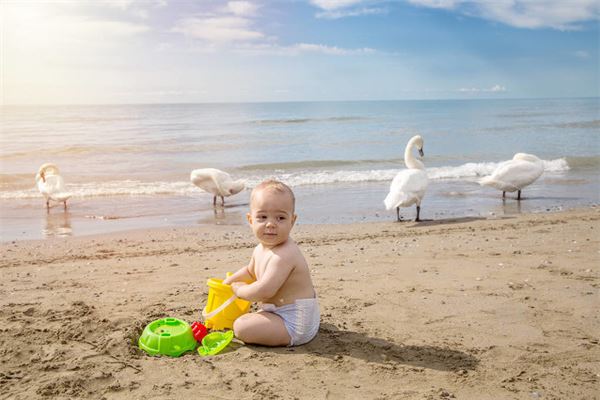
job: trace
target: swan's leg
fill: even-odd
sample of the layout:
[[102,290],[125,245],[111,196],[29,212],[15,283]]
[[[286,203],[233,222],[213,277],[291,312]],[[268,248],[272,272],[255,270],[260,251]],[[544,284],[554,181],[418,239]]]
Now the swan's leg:
[[213,196],[213,206],[217,205],[216,204],[217,196],[215,196],[217,195]]
[[397,212],[397,222],[400,222],[401,221],[400,217],[400,213],[399,212],[400,208],[398,207],[396,208]]
[[502,193],[502,198],[504,199],[506,197],[506,193],[504,190]]
[[223,196],[219,196],[221,197],[221,205],[224,206],[224,197]]
[[521,200],[521,190],[518,190],[518,195],[517,199],[520,200]]
[[420,206],[416,206],[417,212],[417,213],[416,217],[415,222],[419,222],[420,220],[419,215],[420,217]]
[[67,208],[67,203],[65,199],[64,204],[64,209],[66,212]]
[[49,211],[50,206],[49,208],[49,199],[47,199],[46,202],[46,206]]

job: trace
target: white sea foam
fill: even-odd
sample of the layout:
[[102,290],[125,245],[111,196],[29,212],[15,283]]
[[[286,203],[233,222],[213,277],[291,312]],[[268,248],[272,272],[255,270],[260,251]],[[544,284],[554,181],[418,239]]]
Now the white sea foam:
[[[336,171],[330,170],[293,173],[281,173],[273,176],[293,186],[326,184],[339,183],[352,183],[386,181],[392,180],[399,170],[397,169],[381,169],[379,170],[340,170]],[[473,180],[490,174],[502,163],[487,162],[485,163],[468,163],[457,166],[431,167],[426,169],[429,179],[434,180]],[[544,167],[546,172],[564,172],[569,170],[569,166],[566,160],[562,158],[548,161],[544,160]],[[249,179],[247,184],[251,187],[262,181],[264,177],[258,178],[254,179]]]
[[570,167],[566,159],[562,158],[558,159],[552,160],[543,160],[544,166],[544,171],[547,172],[562,172],[570,170]]
[[[480,163],[467,163],[459,166],[447,167],[429,168],[427,169],[428,177],[433,180],[440,179],[451,179],[479,178],[491,174],[500,165],[507,161],[495,163],[494,162]],[[544,167],[544,171],[556,173],[568,171],[570,168],[565,158],[559,158],[561,159],[549,160],[543,160]]]
[[[67,189],[76,198],[115,196],[149,196],[160,195],[183,196],[196,196],[203,192],[187,181],[168,182],[164,181],[152,182],[145,182],[133,180],[116,181],[79,184],[75,183],[67,184]],[[252,188],[266,178],[275,178],[283,181],[293,187],[307,185],[319,185],[341,183],[386,182],[391,181],[400,169],[372,169],[370,170],[330,170],[287,172],[283,171],[278,173],[250,176],[246,177],[247,187]],[[428,177],[433,181],[452,180],[466,180],[471,181],[490,174],[500,163],[487,162],[489,163],[467,163],[462,165],[427,168]],[[0,191],[0,199],[30,199],[42,197],[35,188],[25,190]],[[562,159],[544,160],[545,171],[551,173],[561,173],[569,170],[569,166],[566,160]]]
[[[122,181],[113,181],[97,183],[81,183],[83,184],[72,183],[66,185],[66,190],[72,193],[74,198],[104,197],[111,196],[137,196],[160,195],[191,195],[198,192],[198,189],[189,182],[144,182],[132,180],[126,180]],[[4,191],[0,192],[0,199],[28,199],[42,197],[36,188],[32,188],[26,190]]]

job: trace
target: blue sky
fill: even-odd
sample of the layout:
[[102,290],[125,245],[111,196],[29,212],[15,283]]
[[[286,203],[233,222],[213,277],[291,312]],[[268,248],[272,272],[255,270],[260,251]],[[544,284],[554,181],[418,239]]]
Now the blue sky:
[[599,38],[600,0],[274,0],[252,1],[178,0],[132,0],[60,1],[4,0],[0,3],[1,27],[2,104],[91,104],[276,101],[574,97],[599,95]]

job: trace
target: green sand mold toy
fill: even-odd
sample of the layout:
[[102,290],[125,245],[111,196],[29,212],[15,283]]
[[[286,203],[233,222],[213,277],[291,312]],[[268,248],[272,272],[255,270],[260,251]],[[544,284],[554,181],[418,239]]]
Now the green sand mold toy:
[[216,355],[224,349],[232,341],[234,334],[232,330],[225,332],[213,332],[205,336],[202,340],[202,345],[198,349],[198,354],[202,356]]
[[153,321],[146,326],[138,342],[139,348],[143,350],[150,355],[164,355],[174,357],[178,357],[187,351],[194,350],[197,344],[194,338],[191,327],[184,321],[174,318],[166,318]]

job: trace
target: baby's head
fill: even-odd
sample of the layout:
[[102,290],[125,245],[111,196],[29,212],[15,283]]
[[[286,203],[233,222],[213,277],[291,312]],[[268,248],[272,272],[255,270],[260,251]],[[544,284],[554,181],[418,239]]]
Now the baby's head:
[[256,186],[251,193],[250,211],[247,215],[248,221],[251,226],[254,233],[264,246],[270,247],[274,247],[286,241],[297,217],[295,213],[295,197],[291,189],[283,183],[275,180],[267,180]]

